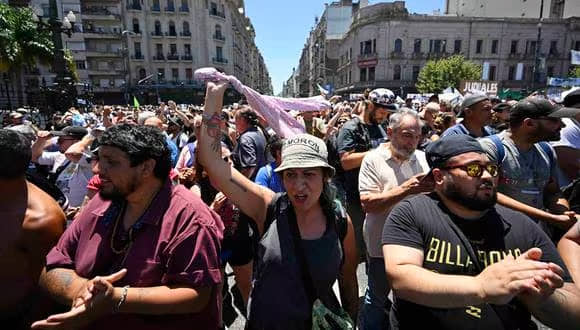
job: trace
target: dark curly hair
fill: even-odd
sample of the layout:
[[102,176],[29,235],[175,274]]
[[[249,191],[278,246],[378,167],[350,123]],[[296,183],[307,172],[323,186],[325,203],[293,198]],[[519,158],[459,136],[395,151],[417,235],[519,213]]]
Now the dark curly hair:
[[12,179],[20,177],[24,175],[27,169],[31,159],[31,147],[30,142],[23,134],[7,129],[0,129],[0,160],[0,179]]
[[258,126],[259,122],[257,114],[252,109],[248,107],[244,107],[236,113],[236,116],[243,118],[250,126]]
[[140,126],[125,124],[120,124],[107,129],[99,139],[100,146],[106,146],[115,147],[126,153],[130,161],[132,167],[140,164],[149,159],[155,160],[154,176],[162,180],[167,179],[171,168],[171,154],[164,135],[157,127],[145,126]]

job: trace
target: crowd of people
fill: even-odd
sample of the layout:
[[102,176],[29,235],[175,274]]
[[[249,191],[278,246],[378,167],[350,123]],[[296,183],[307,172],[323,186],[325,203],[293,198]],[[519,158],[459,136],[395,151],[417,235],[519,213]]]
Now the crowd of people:
[[[204,106],[178,105],[172,101],[155,106],[94,106],[88,109],[71,109],[41,120],[38,113],[22,108],[3,116],[0,133],[0,216],[5,222],[1,235],[2,296],[0,300],[0,317],[6,329],[228,329],[240,310],[249,329],[535,329],[539,322],[555,329],[580,328],[580,190],[580,89],[568,93],[560,104],[535,94],[519,101],[494,99],[482,94],[465,95],[455,104],[434,95],[426,103],[408,99],[400,103],[390,89],[368,90],[358,101],[332,96],[322,111],[287,110],[303,127],[305,133],[281,137],[267,120],[243,101],[226,106],[222,102],[228,83],[209,81]],[[357,267],[363,263],[369,280],[360,298]],[[227,276],[234,276],[235,286],[229,288]]]

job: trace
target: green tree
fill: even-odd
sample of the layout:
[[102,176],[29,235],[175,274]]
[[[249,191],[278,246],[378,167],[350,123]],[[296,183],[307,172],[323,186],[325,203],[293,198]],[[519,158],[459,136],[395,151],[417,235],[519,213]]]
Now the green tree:
[[420,71],[416,85],[419,92],[424,93],[439,93],[443,90],[449,87],[453,87],[459,89],[460,80],[476,80],[480,79],[482,71],[481,66],[477,64],[467,60],[462,55],[457,55],[437,60],[429,60]]
[[570,68],[569,77],[572,78],[580,78],[580,66],[574,66]]

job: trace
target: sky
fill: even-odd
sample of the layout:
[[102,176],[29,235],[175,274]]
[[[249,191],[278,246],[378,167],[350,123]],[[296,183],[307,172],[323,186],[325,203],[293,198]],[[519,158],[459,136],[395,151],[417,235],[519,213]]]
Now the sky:
[[[329,3],[333,0],[245,0],[246,14],[251,20],[256,32],[256,44],[263,56],[271,77],[275,95],[281,92],[282,84],[291,76],[293,66],[297,68],[301,52],[307,37],[314,24],[314,17],[323,15],[324,3]],[[443,8],[444,0],[408,0],[404,3],[410,13],[431,14],[434,10]],[[372,4],[386,1],[372,1],[368,2]]]

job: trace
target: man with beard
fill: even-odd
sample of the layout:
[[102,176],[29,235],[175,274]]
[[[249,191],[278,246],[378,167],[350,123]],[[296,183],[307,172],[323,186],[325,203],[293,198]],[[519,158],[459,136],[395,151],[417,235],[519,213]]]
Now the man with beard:
[[3,328],[16,330],[29,329],[32,321],[47,312],[42,310],[47,301],[38,289],[38,279],[45,263],[46,255],[58,240],[65,228],[65,216],[57,203],[46,193],[26,180],[25,173],[31,158],[30,141],[22,134],[6,129],[0,129],[0,189],[0,219],[2,219],[2,229],[0,233],[0,274],[2,295],[0,297],[0,320]]
[[122,329],[189,329],[194,325],[202,329],[218,329],[220,311],[218,285],[221,281],[219,252],[223,229],[220,219],[198,198],[181,185],[173,186],[167,178],[171,167],[170,154],[163,133],[155,127],[122,124],[110,128],[100,137],[99,160],[96,167],[102,182],[100,193],[88,203],[47,256],[46,268],[40,279],[41,286],[56,300],[72,308],[69,312],[53,316],[33,324],[32,329]]
[[575,329],[580,323],[580,293],[573,283],[555,247],[541,229],[523,214],[496,204],[498,166],[489,160],[480,144],[474,138],[467,135],[452,135],[434,142],[427,149],[426,154],[435,185],[434,192],[427,195],[422,194],[406,199],[392,209],[384,226],[382,242],[387,275],[392,285],[395,297],[390,316],[392,329],[534,329],[530,314],[543,323],[555,329]]
[[359,182],[359,188],[362,204],[366,212],[366,216],[363,228],[363,234],[367,248],[368,276],[368,282],[360,322],[360,329],[387,329],[390,304],[388,297],[390,286],[386,278],[384,261],[381,245],[381,234],[387,215],[391,208],[406,197],[433,190],[433,182],[430,177],[424,178],[429,169],[424,152],[416,150],[417,145],[421,137],[420,117],[415,110],[405,109],[390,116],[387,132],[391,142],[383,144],[365,156],[360,167]]
[[358,186],[359,169],[364,157],[368,152],[387,140],[387,135],[381,125],[388,117],[390,111],[396,111],[395,96],[393,92],[387,89],[375,89],[369,93],[369,97],[361,117],[356,117],[345,123],[341,129],[337,138],[337,149],[341,164],[344,171],[335,181],[340,193],[344,191],[346,199],[346,206],[354,227],[357,249],[360,256],[365,257],[365,246],[362,234],[363,221],[365,216],[361,204]]
[[[501,165],[498,188],[499,192],[512,198],[506,200],[500,195],[499,203],[526,214],[536,221],[543,220],[540,225],[556,240],[562,234],[553,228],[545,226],[547,222],[565,230],[575,222],[575,214],[569,211],[568,202],[561,196],[557,182],[557,169],[558,165],[554,151],[546,141],[557,141],[560,137],[560,131],[563,126],[561,118],[571,117],[580,112],[580,109],[568,108],[558,108],[545,99],[533,98],[527,98],[517,103],[510,111],[509,129],[497,135],[499,142],[490,138],[480,139],[481,144],[491,160]],[[547,208],[551,213],[541,211]]]

